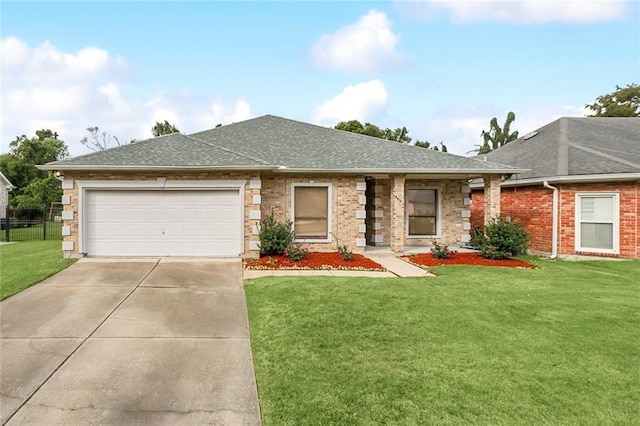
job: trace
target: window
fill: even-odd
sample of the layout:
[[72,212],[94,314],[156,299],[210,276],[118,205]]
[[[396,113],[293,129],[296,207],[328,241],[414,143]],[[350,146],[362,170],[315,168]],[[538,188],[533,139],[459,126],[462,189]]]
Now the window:
[[618,249],[618,204],[618,194],[576,194],[576,251],[585,251],[609,253],[617,253]]
[[312,185],[294,184],[292,188],[293,196],[293,217],[294,239],[298,241],[329,241],[330,215],[329,201],[330,202],[330,184],[316,184]]
[[438,193],[436,189],[408,189],[406,198],[407,208],[408,236],[434,236],[438,234]]

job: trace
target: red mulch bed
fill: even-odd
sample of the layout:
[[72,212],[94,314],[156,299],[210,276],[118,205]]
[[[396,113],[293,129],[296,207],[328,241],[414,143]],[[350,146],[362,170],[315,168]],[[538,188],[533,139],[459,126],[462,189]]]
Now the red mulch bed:
[[430,253],[422,253],[415,255],[402,255],[401,259],[421,267],[428,267],[448,265],[462,265],[485,266],[497,266],[534,269],[535,266],[522,260],[512,259],[486,259],[476,253],[466,252],[464,253],[456,253],[451,255],[445,259],[440,259],[436,258]]
[[335,252],[309,252],[306,258],[301,261],[295,262],[289,258],[282,255],[275,255],[262,257],[259,259],[248,259],[243,262],[246,269],[268,270],[269,269],[300,269],[323,270],[335,269],[342,270],[385,271],[385,268],[370,259],[358,254],[354,254],[352,260],[345,260],[340,257],[339,253]]

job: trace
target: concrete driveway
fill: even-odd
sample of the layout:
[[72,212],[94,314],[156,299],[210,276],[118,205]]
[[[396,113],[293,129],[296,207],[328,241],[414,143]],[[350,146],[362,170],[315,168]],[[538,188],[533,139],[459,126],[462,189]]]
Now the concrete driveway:
[[3,424],[13,425],[30,424],[172,424],[260,425],[260,416],[250,344],[247,314],[240,261],[146,259],[138,261],[114,261],[83,259],[62,272],[0,303],[0,412]]

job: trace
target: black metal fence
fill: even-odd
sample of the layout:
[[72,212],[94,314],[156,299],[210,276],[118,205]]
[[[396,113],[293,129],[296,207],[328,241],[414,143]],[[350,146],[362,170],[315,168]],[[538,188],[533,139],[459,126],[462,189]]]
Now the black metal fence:
[[62,240],[62,206],[55,203],[51,205],[47,205],[13,208],[15,207],[6,207],[2,209],[0,220],[0,240],[7,241],[52,240]]

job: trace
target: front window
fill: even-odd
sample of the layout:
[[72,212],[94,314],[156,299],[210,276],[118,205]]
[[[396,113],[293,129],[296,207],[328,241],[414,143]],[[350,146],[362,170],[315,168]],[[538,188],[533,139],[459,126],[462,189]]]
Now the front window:
[[312,186],[304,185],[293,185],[293,217],[294,239],[298,241],[317,240],[329,240],[330,208],[329,209],[330,189],[329,185],[316,185]]
[[438,219],[437,214],[438,210],[437,201],[437,190],[433,189],[409,189],[407,192],[406,203],[407,201],[408,233],[409,236],[433,236],[437,235],[437,225]]
[[609,252],[613,253],[617,251],[618,215],[618,194],[578,194],[576,206],[576,250],[581,251],[604,252]]

